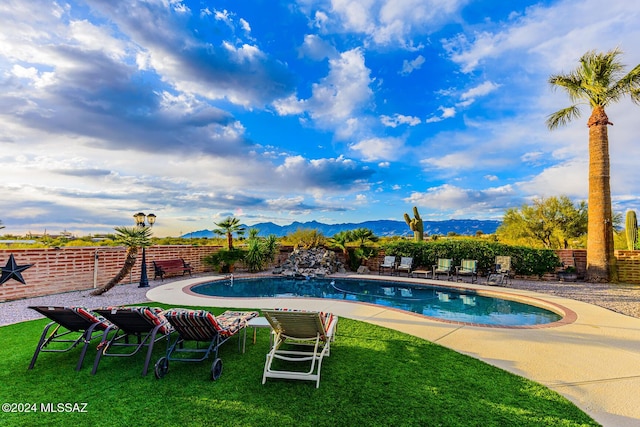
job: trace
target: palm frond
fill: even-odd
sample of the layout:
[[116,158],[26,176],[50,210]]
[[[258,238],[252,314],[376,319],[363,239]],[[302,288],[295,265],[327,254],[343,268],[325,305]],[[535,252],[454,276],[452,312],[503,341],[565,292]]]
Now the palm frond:
[[152,233],[151,227],[147,226],[141,227],[138,226],[132,227],[121,226],[113,228],[116,232],[116,241],[128,247],[143,247],[150,246]]
[[548,116],[546,122],[548,129],[552,130],[565,125],[573,119],[575,118],[579,118],[581,114],[580,110],[577,105],[572,105],[572,106],[565,108],[554,113]]

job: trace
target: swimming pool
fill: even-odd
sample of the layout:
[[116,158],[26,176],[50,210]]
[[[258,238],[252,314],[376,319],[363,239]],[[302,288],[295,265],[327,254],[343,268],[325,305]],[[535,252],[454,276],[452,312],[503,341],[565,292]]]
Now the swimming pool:
[[474,290],[442,287],[405,282],[339,278],[316,278],[300,280],[278,277],[217,280],[193,286],[191,292],[208,296],[239,298],[261,297],[280,298],[306,297],[311,298],[324,298],[369,303],[411,312],[447,321],[489,326],[527,326],[548,324],[561,320],[562,316],[550,310],[521,302],[480,294]]

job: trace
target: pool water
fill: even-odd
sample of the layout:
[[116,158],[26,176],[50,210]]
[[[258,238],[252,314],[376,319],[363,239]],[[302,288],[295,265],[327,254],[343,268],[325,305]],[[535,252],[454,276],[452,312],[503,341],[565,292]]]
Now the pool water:
[[196,293],[209,296],[241,298],[254,297],[290,298],[296,297],[324,298],[369,303],[407,311],[449,321],[497,326],[527,326],[551,323],[562,319],[560,315],[549,310],[524,303],[477,294],[475,291],[425,285],[376,280],[317,278],[298,280],[278,277],[266,278],[234,279],[210,282],[194,286],[190,289]]

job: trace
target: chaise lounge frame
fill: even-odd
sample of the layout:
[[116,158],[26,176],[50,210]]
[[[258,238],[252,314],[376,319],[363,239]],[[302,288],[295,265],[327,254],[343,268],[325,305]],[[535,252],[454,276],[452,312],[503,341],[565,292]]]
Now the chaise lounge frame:
[[[168,345],[170,334],[173,330],[162,314],[162,309],[155,307],[135,306],[133,307],[110,307],[95,309],[94,311],[108,319],[113,325],[105,330],[101,341],[98,347],[98,351],[91,374],[95,376],[102,356],[125,357],[133,356],[146,347],[147,349],[142,375],[146,377],[155,342],[166,339]],[[115,331],[109,339],[108,333]],[[131,338],[135,338],[135,342],[130,342]],[[132,349],[127,352],[121,349]]]
[[[262,383],[265,384],[267,378],[273,378],[314,381],[318,389],[320,382],[320,375],[323,358],[330,356],[330,346],[335,337],[338,317],[330,313],[287,310],[263,310],[263,314],[272,327],[275,336],[272,347],[266,357]],[[309,363],[309,369],[305,371],[295,371],[284,369],[278,369],[273,365],[276,361],[296,363]]]
[[[238,348],[245,348],[240,336],[240,331],[244,329],[246,341],[246,327],[249,320],[258,316],[259,312],[251,311],[226,311],[220,315],[216,316],[205,310],[197,310],[174,308],[164,313],[167,320],[178,334],[174,342],[168,347],[166,355],[158,359],[154,367],[155,376],[159,379],[163,378],[169,370],[169,361],[192,362],[198,362],[206,360],[213,351],[214,359],[211,368],[211,379],[215,381],[219,378],[222,372],[222,362],[218,355],[219,347],[236,335],[238,336]],[[208,342],[207,347],[200,347],[199,342]]]
[[[52,320],[44,328],[28,369],[33,369],[40,352],[54,352],[58,353],[67,352],[81,344],[83,345],[76,368],[76,372],[82,368],[83,362],[91,341],[94,337],[94,334],[99,334],[106,330],[111,324],[107,321],[98,317],[85,308],[76,306],[64,307],[66,306],[29,306],[29,308],[34,310]],[[66,346],[62,348],[49,348],[53,343],[64,343]],[[72,334],[81,334],[74,337]]]

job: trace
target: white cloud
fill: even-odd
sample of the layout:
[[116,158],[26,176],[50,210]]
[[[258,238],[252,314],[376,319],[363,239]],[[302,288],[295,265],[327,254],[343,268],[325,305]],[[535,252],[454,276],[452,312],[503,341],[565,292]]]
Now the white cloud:
[[464,92],[459,98],[464,102],[473,102],[476,98],[487,95],[493,92],[501,86],[489,81],[485,81],[479,85]]
[[380,116],[380,120],[385,126],[395,128],[401,125],[405,124],[411,126],[415,126],[421,123],[421,121],[418,117],[401,115],[402,114],[394,114],[393,116],[389,116],[385,115]]
[[467,0],[450,0],[445,2],[432,0],[332,0],[324,14],[329,19],[323,20],[322,28],[326,31],[342,32],[364,34],[371,43],[385,46],[393,44],[406,49],[417,49],[412,40],[413,36],[417,34],[427,34],[438,29],[452,16],[458,12]]
[[585,198],[588,192],[588,164],[584,161],[577,161],[573,160],[552,166],[544,170],[536,176],[525,182],[519,182],[518,187],[525,193],[539,197],[546,197],[560,195],[567,195],[571,197]]
[[465,215],[470,215],[473,217],[478,217],[479,213],[485,214],[493,212],[500,212],[506,207],[512,206],[513,200],[517,195],[512,186],[508,185],[479,190],[462,188],[449,184],[445,184],[438,187],[429,188],[424,192],[413,192],[405,201],[413,205],[419,206],[426,206],[432,210],[449,211],[454,212],[456,216]]
[[[547,6],[541,5],[532,6],[526,9],[524,15],[512,15],[508,21],[496,24],[495,27],[477,31],[472,34],[459,34],[441,42],[452,60],[460,65],[463,72],[470,73],[483,64],[489,61],[502,61],[510,64],[524,57],[528,67],[535,68],[544,67],[559,70],[568,65],[573,66],[578,56],[591,49],[608,50],[626,40],[637,40],[640,36],[640,30],[637,24],[637,5],[625,0],[611,0],[604,9],[599,0],[563,0]],[[611,46],[609,38],[615,41]]]
[[249,23],[244,19],[240,18],[239,22],[241,27],[245,32],[250,33],[251,31],[251,27]]
[[424,166],[426,170],[456,170],[473,168],[477,162],[477,158],[476,154],[470,151],[465,151],[461,150],[451,152],[439,157],[432,157],[426,158],[420,161],[420,164]]
[[349,137],[358,131],[361,125],[358,116],[368,105],[372,100],[373,92],[369,86],[371,82],[370,71],[365,65],[362,49],[353,49],[329,60],[329,71],[328,75],[312,85],[312,96],[305,100],[299,100],[295,97],[277,100],[274,105],[279,114],[296,114],[304,110],[320,128],[335,130],[338,137],[343,138]]
[[359,141],[358,143],[352,144],[348,147],[353,151],[358,152],[360,157],[367,161],[386,160],[384,159],[395,160],[400,156],[404,150],[403,147],[403,141],[398,138],[386,137],[388,138],[371,138]]
[[303,44],[299,49],[300,55],[318,61],[328,58],[334,58],[338,56],[338,52],[335,47],[317,35],[312,34],[305,35]]
[[445,107],[441,106],[437,109],[441,111],[441,114],[437,116],[433,116],[426,119],[425,123],[433,123],[442,121],[446,119],[455,117],[456,113],[456,108],[454,107]]
[[402,75],[407,75],[411,73],[415,70],[420,69],[425,62],[425,58],[421,55],[410,61],[404,59],[401,71],[398,73]]

